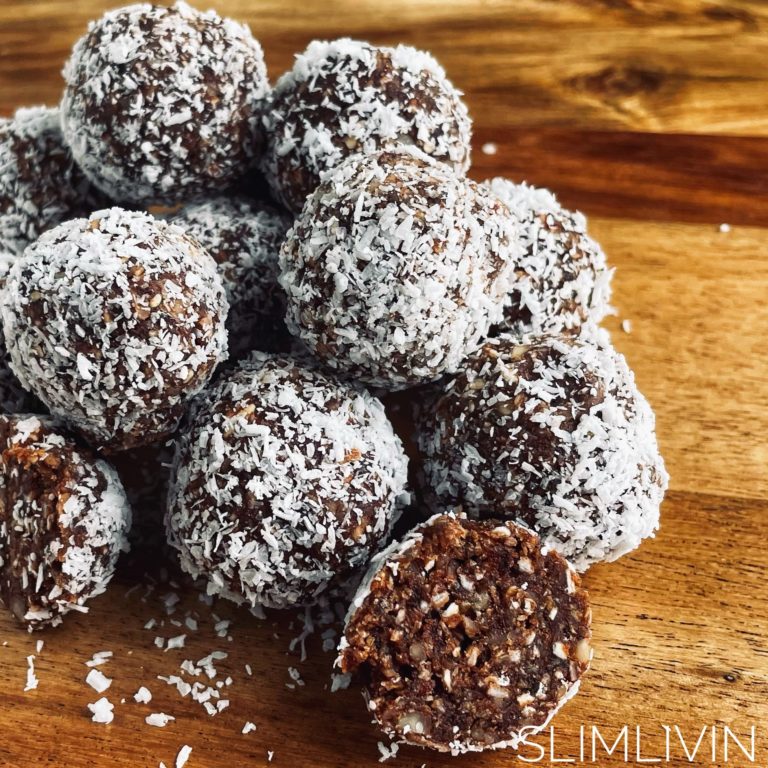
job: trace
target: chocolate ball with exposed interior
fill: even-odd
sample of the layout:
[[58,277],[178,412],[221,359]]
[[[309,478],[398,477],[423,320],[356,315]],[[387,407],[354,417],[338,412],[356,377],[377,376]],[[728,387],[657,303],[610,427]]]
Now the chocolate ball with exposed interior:
[[463,520],[451,515],[436,515],[375,558],[350,607],[336,662],[344,673],[354,673],[363,684],[369,712],[389,738],[455,754],[517,745],[543,728],[559,708],[575,693],[590,661],[591,613],[587,594],[567,562],[553,550],[543,554],[538,536],[513,522]]
[[368,562],[372,553],[384,543],[405,499],[407,459],[380,402],[362,388],[340,382],[289,357],[256,354],[220,380],[194,408],[189,428],[180,441],[172,474],[166,523],[170,542],[179,550],[184,571],[207,580],[209,594],[220,594],[235,601],[276,608],[312,603],[322,592]]
[[288,297],[287,325],[326,365],[376,386],[393,389],[435,380],[445,373],[456,371],[467,354],[477,348],[493,323],[500,320],[513,266],[514,223],[504,205],[473,182],[457,176],[449,167],[414,151],[402,149],[351,158],[328,176],[313,194],[288,235],[280,253],[281,283]]
[[72,611],[86,612],[88,600],[104,591],[112,576],[119,553],[128,549],[126,535],[130,526],[131,514],[123,488],[114,470],[105,462],[67,436],[53,420],[27,415],[0,415],[0,599],[19,621],[32,630],[60,624],[64,615]]
[[36,394],[51,411],[84,434],[91,442],[108,452],[158,441],[174,431],[188,400],[207,384],[218,363],[226,358],[227,344],[225,321],[228,306],[214,260],[180,229],[145,214],[115,208],[94,213],[90,219],[71,220],[46,233],[17,259],[8,274],[1,311],[11,367],[23,386]]
[[220,17],[213,11],[200,13],[181,1],[170,7],[137,4],[111,11],[89,25],[88,31],[76,44],[64,71],[66,87],[61,107],[63,132],[78,162],[90,179],[115,200],[135,204],[172,204],[189,200],[209,191],[226,189],[252,167],[260,146],[259,111],[269,86],[261,47],[247,27]]
[[0,260],[18,255],[43,232],[62,221],[103,206],[103,201],[93,189],[83,173],[75,163],[73,157],[62,136],[58,109],[37,107],[18,110],[12,119],[0,118]]
[[419,439],[427,485],[435,510],[457,505],[472,516],[500,517],[523,521],[540,534],[545,545],[562,553],[581,571],[597,561],[612,561],[637,547],[645,537],[652,536],[659,523],[659,508],[669,479],[656,441],[654,413],[638,389],[623,356],[609,346],[566,337],[541,337],[522,345],[507,336],[491,340],[465,363],[464,371],[448,384],[421,428]]
[[500,329],[517,336],[546,333],[578,333],[595,327],[610,310],[611,278],[614,270],[608,268],[605,255],[597,242],[587,235],[586,218],[581,213],[565,210],[548,190],[515,183],[503,178],[495,178],[483,184],[505,203],[518,223],[520,253],[515,268],[515,278]]
[[285,325],[285,296],[277,281],[279,249],[292,222],[288,215],[269,206],[243,198],[218,197],[182,209],[172,220],[204,247],[217,263],[230,306],[227,322],[230,353],[235,359],[253,350],[276,352],[287,350],[290,344],[290,336]]
[[290,209],[298,212],[325,172],[336,167],[353,153],[369,153],[403,144],[414,146],[431,156],[447,163],[462,174],[470,165],[471,123],[460,93],[448,80],[443,69],[429,54],[404,45],[380,47],[344,38],[330,42],[314,41],[297,57],[293,69],[278,80],[263,115],[266,143],[261,165],[275,195]]

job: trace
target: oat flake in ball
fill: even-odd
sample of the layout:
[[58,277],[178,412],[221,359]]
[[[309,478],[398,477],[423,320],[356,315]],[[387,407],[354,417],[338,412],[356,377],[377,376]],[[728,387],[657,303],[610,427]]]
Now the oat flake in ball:
[[66,87],[61,107],[63,131],[76,159],[90,179],[115,200],[135,204],[171,204],[187,201],[209,191],[226,189],[252,166],[260,145],[259,110],[269,85],[261,47],[247,27],[211,12],[201,13],[180,1],[169,8],[141,3],[112,11],[90,24],[87,33],[78,41],[64,70]]
[[375,558],[349,610],[337,663],[345,673],[355,673],[362,684],[370,713],[389,738],[455,754],[517,745],[543,728],[560,707],[575,694],[591,659],[590,636],[591,613],[587,594],[580,586],[578,577],[563,558],[552,550],[543,554],[538,536],[511,522],[461,520],[451,515],[437,515]]
[[195,406],[192,422],[180,442],[172,474],[166,523],[171,544],[179,550],[184,571],[208,581],[208,592],[249,604],[278,608],[312,603],[322,592],[368,562],[372,553],[385,541],[405,501],[407,459],[380,402],[363,389],[337,381],[288,357],[256,354],[220,380]]
[[19,254],[44,231],[64,220],[103,206],[87,179],[75,163],[69,148],[65,145],[60,126],[59,110],[45,107],[18,110],[12,119],[0,118],[0,251],[6,254],[8,259]]
[[493,323],[500,320],[511,277],[515,226],[504,204],[469,180],[459,177],[448,167],[414,151],[404,149],[351,158],[327,177],[308,201],[284,243],[280,255],[281,283],[288,297],[287,325],[325,365],[379,387],[394,389],[435,380],[445,373],[456,371],[467,354],[477,348]]
[[290,336],[285,326],[285,297],[277,281],[279,248],[292,221],[288,215],[269,206],[240,197],[219,197],[183,208],[172,220],[202,245],[215,260],[226,291],[230,307],[227,323],[230,353],[235,359],[253,350],[276,352],[286,350],[290,345]]
[[207,384],[217,364],[226,358],[226,299],[214,260],[178,228],[154,219],[151,215],[114,208],[92,214],[91,218],[69,221],[46,233],[13,264],[7,279],[2,318],[12,369],[23,386],[37,395],[50,410],[83,433],[91,442],[108,452],[154,442],[173,432],[188,400]]
[[293,69],[277,81],[262,119],[267,140],[261,166],[275,194],[289,209],[298,212],[325,172],[337,166],[352,153],[369,153],[403,144],[412,145],[463,173],[470,165],[471,123],[460,93],[447,79],[442,67],[428,54],[408,46],[379,47],[345,38],[330,42],[314,41],[297,57]]
[[419,442],[428,489],[435,510],[458,506],[472,516],[501,517],[522,521],[538,532],[546,546],[561,552],[580,572],[597,561],[612,561],[634,549],[659,526],[659,508],[669,479],[656,443],[654,413],[638,389],[624,358],[612,348],[565,337],[542,337],[521,345],[508,336],[492,340],[465,362],[464,370],[445,389],[420,431]]
[[30,631],[60,624],[64,615],[71,611],[87,612],[86,601],[104,591],[113,574],[119,552],[127,550],[126,534],[132,518],[124,490],[114,469],[65,435],[53,420],[26,415],[0,415],[0,600]]
[[515,183],[503,178],[494,178],[484,184],[505,203],[518,223],[521,253],[516,264],[514,282],[500,328],[515,335],[550,333],[577,333],[597,325],[610,310],[610,284],[613,271],[608,268],[605,255],[600,247],[586,232],[586,220],[582,214],[565,210],[548,190]]

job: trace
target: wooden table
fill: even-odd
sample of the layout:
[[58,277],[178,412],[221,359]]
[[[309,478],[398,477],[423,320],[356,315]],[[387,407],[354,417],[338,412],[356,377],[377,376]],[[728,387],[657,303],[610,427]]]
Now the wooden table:
[[[358,36],[382,43],[406,42],[433,51],[465,93],[476,122],[474,177],[500,174],[553,188],[567,205],[584,210],[617,271],[614,286],[618,316],[607,323],[658,415],[658,433],[672,479],[658,537],[618,563],[595,567],[585,578],[593,596],[596,658],[580,694],[555,720],[557,757],[578,757],[579,725],[585,725],[589,760],[593,724],[610,744],[624,724],[630,726],[629,761],[635,761],[635,726],[641,727],[643,756],[664,756],[663,726],[679,726],[690,749],[703,728],[730,726],[742,740],[757,726],[757,764],[768,760],[768,551],[768,304],[768,122],[768,6],[759,0],[519,0],[510,3],[433,0],[345,0],[336,3],[218,0],[217,9],[249,22],[263,43],[272,76],[277,76],[312,37]],[[86,616],[72,616],[60,629],[31,638],[0,617],[0,764],[5,768],[172,765],[180,745],[191,745],[190,768],[267,765],[269,750],[276,766],[327,768],[376,765],[378,740],[356,691],[327,693],[331,655],[321,652],[319,638],[310,639],[306,663],[287,648],[301,628],[295,612],[262,621],[221,603],[212,609],[232,622],[229,639],[216,637],[208,617],[195,633],[168,624],[193,609],[210,616],[193,591],[160,584],[143,602],[144,586],[127,596],[133,577],[125,571]],[[71,44],[109,3],[98,0],[3,0],[0,10],[0,113],[28,103],[56,103],[62,83],[58,74]],[[155,677],[176,673],[183,658],[198,659],[216,648],[230,655],[217,666],[235,682],[225,692],[232,705],[214,718]],[[91,724],[85,705],[99,697],[84,684],[85,660],[98,650],[112,650],[115,658],[101,669],[115,681],[106,695],[116,704],[111,726]],[[402,747],[396,765],[438,767],[454,763],[447,757]],[[459,758],[461,765],[514,765],[513,752]],[[188,633],[187,648],[161,652],[153,638]],[[39,688],[24,693],[26,656],[34,654]],[[163,729],[144,725],[149,712],[167,712],[177,719]],[[168,617],[158,596],[179,590],[183,602]],[[136,705],[131,696],[141,684],[152,689],[152,704]],[[684,752],[673,729],[670,762],[684,765]],[[712,742],[709,730],[695,763],[707,764]],[[748,764],[731,743],[730,763]],[[296,667],[306,685],[294,684],[287,667]],[[151,619],[165,620],[165,627],[142,628]],[[256,723],[255,732],[240,734],[245,721]],[[623,319],[631,321],[631,334],[619,329]],[[488,142],[496,145],[495,155],[480,150]],[[617,754],[600,764],[623,763]]]

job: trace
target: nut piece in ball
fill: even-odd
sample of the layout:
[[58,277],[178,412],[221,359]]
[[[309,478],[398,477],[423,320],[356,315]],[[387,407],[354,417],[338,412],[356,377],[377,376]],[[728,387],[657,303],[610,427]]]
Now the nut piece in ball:
[[18,255],[44,231],[66,219],[86,213],[95,208],[103,207],[103,201],[96,203],[97,198],[85,176],[77,166],[62,136],[58,109],[38,107],[18,110],[13,119],[0,118],[0,261]]
[[509,746],[513,747],[543,728],[559,708],[575,693],[590,661],[591,614],[587,593],[580,586],[578,577],[563,558],[553,551],[543,554],[538,536],[511,522],[461,520],[451,515],[436,515],[375,559],[350,608],[337,662],[343,673],[355,673],[362,683],[370,714],[390,738],[455,754]]
[[124,490],[114,470],[64,434],[53,420],[27,415],[0,415],[0,599],[19,621],[32,630],[60,624],[64,615],[73,610],[87,612],[86,601],[104,591],[113,574],[119,552],[127,550],[126,534],[130,526],[131,516]]
[[66,87],[61,107],[63,131],[74,155],[88,177],[115,200],[135,204],[171,204],[187,201],[208,191],[225,190],[252,166],[260,145],[259,110],[269,85],[261,48],[248,28],[211,12],[201,13],[181,1],[170,7],[139,4],[111,11],[90,25],[86,34],[78,41],[64,70]]
[[225,325],[227,303],[214,260],[178,228],[144,214],[115,208],[92,214],[91,218],[69,221],[46,233],[15,261],[7,278],[2,316],[11,367],[23,386],[36,394],[51,411],[84,434],[94,444],[108,452],[157,441],[173,432],[189,398],[205,386],[218,363],[226,358],[227,343]]
[[373,152],[401,145],[411,145],[433,157],[450,164],[457,172],[464,173],[470,165],[471,123],[460,93],[448,80],[441,66],[429,54],[407,46],[379,47],[346,38],[330,42],[314,41],[297,58],[293,69],[278,80],[263,115],[266,143],[261,165],[275,195],[291,210],[298,212],[325,172],[335,167],[352,154]]
[[216,260],[230,306],[227,322],[230,354],[235,359],[255,350],[274,352],[287,351],[290,346],[290,337],[284,323],[285,307],[284,293],[278,284],[278,253],[292,220],[288,215],[264,204],[254,202],[242,197],[233,198],[219,197],[208,201],[188,206],[178,213],[172,220],[198,242]]
[[436,380],[444,373],[456,371],[465,357],[479,346],[493,322],[500,321],[513,267],[514,223],[505,206],[487,191],[420,153],[403,149],[351,158],[328,176],[313,194],[288,235],[280,253],[281,283],[288,297],[287,326],[328,366],[376,386],[393,389]]
[[278,608],[311,603],[326,589],[366,564],[372,553],[384,543],[403,505],[408,461],[380,402],[361,388],[341,383],[290,358],[257,353],[220,379],[195,408],[189,431],[181,438],[174,465],[166,523],[171,544],[180,551],[182,568],[194,577],[207,578],[209,592],[250,604]]
[[489,341],[479,352],[467,360],[463,372],[447,385],[420,431],[419,444],[423,456],[428,496],[436,510],[458,505],[470,515],[521,520],[539,533],[545,545],[562,553],[580,571],[599,561],[612,561],[637,547],[645,537],[652,536],[659,523],[659,508],[669,479],[656,442],[654,414],[637,387],[624,358],[611,347],[565,337],[542,337],[523,345],[506,336]]
[[516,266],[513,285],[500,329],[514,335],[571,333],[576,334],[596,326],[610,310],[610,284],[613,271],[608,268],[605,255],[597,242],[587,235],[586,220],[582,214],[565,210],[548,190],[515,183],[503,178],[494,178],[484,184],[505,203],[518,223],[520,253]]

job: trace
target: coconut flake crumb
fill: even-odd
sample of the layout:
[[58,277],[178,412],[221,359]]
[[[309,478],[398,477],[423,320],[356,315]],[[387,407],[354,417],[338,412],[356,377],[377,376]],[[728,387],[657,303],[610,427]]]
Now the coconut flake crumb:
[[152,695],[149,689],[144,686],[141,686],[136,693],[133,698],[138,703],[149,703],[152,699]]
[[378,742],[377,746],[381,756],[379,759],[379,762],[384,762],[395,757],[399,750],[399,746],[397,743],[393,743],[388,747],[382,742]]
[[495,155],[497,152],[497,144],[490,142],[488,142],[483,144],[481,149],[483,154],[490,155]]
[[86,667],[96,667],[106,663],[113,657],[113,651],[101,651],[93,654],[91,660],[85,662]]
[[299,670],[294,667],[289,667],[288,670],[289,677],[297,684],[304,687],[305,683],[301,677]]
[[731,231],[731,227],[729,224],[725,223],[721,223],[719,227],[719,231],[722,233],[727,233]]
[[351,682],[351,673],[336,673],[332,675],[331,694],[339,690],[344,690],[348,688]]
[[247,721],[244,725],[241,732],[244,735],[248,734],[256,730],[256,726],[253,722]]
[[275,751],[268,751],[267,754],[268,762],[272,762],[275,753],[273,752]]
[[114,706],[105,696],[93,703],[89,703],[87,706],[92,714],[92,721],[95,723],[108,724],[112,722],[114,718],[113,709],[114,711]]
[[38,640],[36,644],[36,652],[38,655],[42,652],[44,645],[44,641],[42,640]]
[[192,751],[192,747],[184,744],[179,751],[176,757],[175,764],[175,768],[184,768],[187,762]]
[[626,334],[630,334],[632,331],[632,322],[628,319],[624,319],[621,323],[621,328]]
[[86,676],[85,682],[98,693],[102,693],[111,687],[112,680],[104,675],[101,671],[93,667]]
[[165,727],[170,722],[175,720],[175,717],[162,713],[154,713],[147,716],[145,719],[146,724],[157,727]]
[[26,682],[24,692],[36,689],[38,687],[39,681],[35,674],[34,664],[35,656],[30,654],[27,658],[28,669],[27,667]]
[[182,648],[185,646],[186,638],[186,633],[178,636],[174,637],[168,639],[165,651]]

